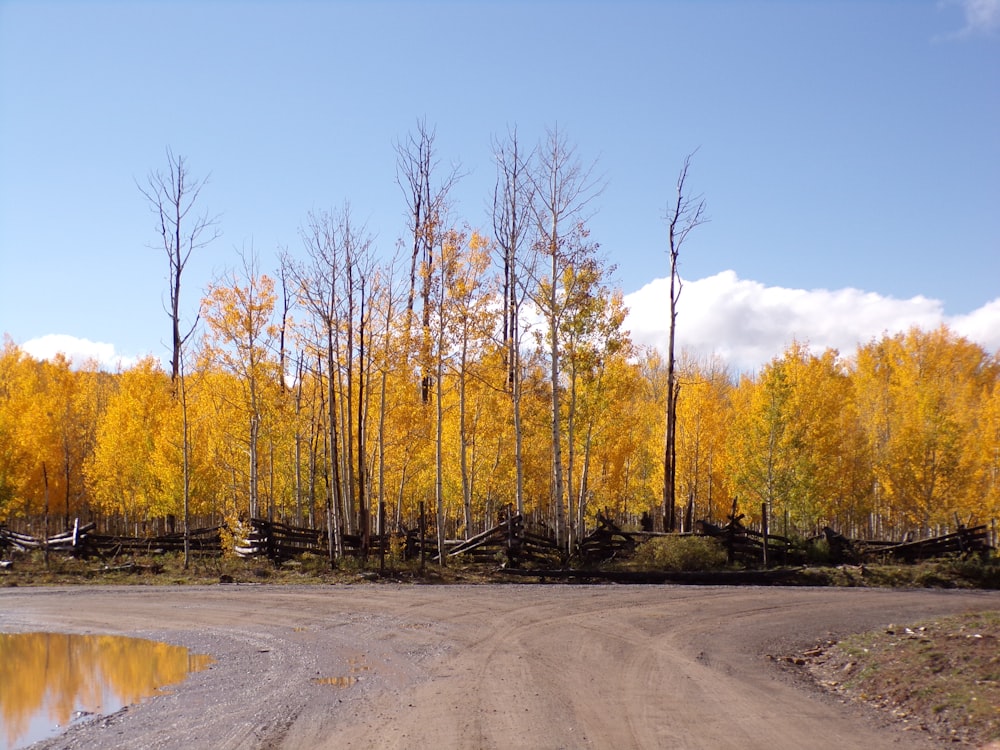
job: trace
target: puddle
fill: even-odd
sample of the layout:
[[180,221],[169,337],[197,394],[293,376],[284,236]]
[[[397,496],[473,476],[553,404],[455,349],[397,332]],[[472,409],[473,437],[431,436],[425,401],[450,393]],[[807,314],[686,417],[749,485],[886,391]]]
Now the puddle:
[[45,633],[0,634],[0,750],[14,750],[55,735],[72,723],[96,714],[109,714],[156,694],[160,688],[183,681],[189,673],[207,669],[214,661],[210,656],[190,654],[186,648],[165,643],[119,636]]
[[326,685],[340,688],[349,687],[353,685],[357,682],[358,678],[354,676],[338,676],[334,677],[329,677],[313,678],[312,683],[320,685]]
[[341,688],[349,687],[357,683],[359,679],[358,674],[369,671],[370,667],[364,660],[363,656],[348,659],[349,674],[340,676],[322,677],[311,679],[314,684],[331,686]]

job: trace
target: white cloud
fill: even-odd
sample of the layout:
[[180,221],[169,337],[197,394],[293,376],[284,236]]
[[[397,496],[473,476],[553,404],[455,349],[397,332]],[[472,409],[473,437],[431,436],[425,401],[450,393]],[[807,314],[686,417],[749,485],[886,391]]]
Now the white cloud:
[[951,36],[955,37],[961,37],[981,34],[990,35],[1000,31],[1000,0],[948,0],[947,5],[956,5],[962,9],[965,19],[965,27]]
[[[860,343],[917,326],[929,330],[943,323],[992,352],[1000,350],[1000,298],[969,314],[950,318],[944,314],[942,302],[920,296],[901,300],[855,289],[809,290],[768,287],[756,281],[739,279],[731,270],[707,278],[684,283],[678,309],[677,346],[701,357],[717,354],[736,371],[753,371],[783,352],[794,340],[805,343],[818,352],[831,347],[849,356]],[[657,279],[624,299],[631,311],[626,322],[634,341],[666,351],[668,330],[669,279]]]
[[[852,288],[836,290],[810,290],[769,287],[757,281],[739,279],[734,271],[728,270],[700,280],[685,281],[680,301],[677,335],[678,349],[703,357],[718,355],[736,371],[754,371],[781,354],[794,341],[805,343],[818,352],[831,347],[849,356],[861,343],[917,327],[927,330],[943,324],[993,353],[1000,352],[1000,297],[965,315],[945,316],[942,302],[920,296],[902,300]],[[669,279],[657,279],[624,298],[630,312],[625,324],[635,342],[667,351]],[[61,352],[77,366],[94,359],[105,371],[132,367],[139,359],[116,354],[114,345],[56,333],[28,341],[20,347],[36,359],[50,359]]]
[[20,348],[32,357],[39,359],[51,360],[58,354],[63,354],[73,365],[78,367],[89,361],[96,361],[101,369],[113,371],[130,367],[139,360],[134,357],[128,357],[115,353],[114,344],[93,341],[64,334],[50,334],[25,342]]
[[991,352],[1000,352],[1000,297],[966,315],[955,316],[946,321],[955,332],[983,346]]

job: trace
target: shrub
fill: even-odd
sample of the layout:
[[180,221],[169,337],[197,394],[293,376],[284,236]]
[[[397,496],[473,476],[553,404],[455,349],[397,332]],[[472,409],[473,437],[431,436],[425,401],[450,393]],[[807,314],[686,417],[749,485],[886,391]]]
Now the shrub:
[[1000,558],[982,555],[965,558],[957,558],[949,561],[945,564],[948,572],[981,588],[994,589],[1000,589]]
[[638,547],[635,558],[636,562],[642,565],[658,569],[678,571],[693,571],[723,569],[727,563],[727,554],[721,543],[713,538],[701,536],[667,536],[655,538],[644,543]]

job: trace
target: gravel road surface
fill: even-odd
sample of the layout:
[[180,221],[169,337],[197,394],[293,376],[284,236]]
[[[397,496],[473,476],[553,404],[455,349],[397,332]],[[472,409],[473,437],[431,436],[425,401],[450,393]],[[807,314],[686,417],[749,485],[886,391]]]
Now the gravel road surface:
[[89,587],[0,589],[0,632],[47,631],[133,635],[176,643],[216,657],[212,669],[196,673],[164,695],[79,726],[34,748],[114,749],[269,748],[417,748],[424,749],[673,748],[799,750],[863,750],[935,748],[921,732],[902,730],[864,709],[823,694],[773,656],[798,653],[826,639],[887,625],[973,610],[1000,609],[1000,592],[752,587],[515,585],[425,586],[403,585],[313,586],[221,585],[208,587]]

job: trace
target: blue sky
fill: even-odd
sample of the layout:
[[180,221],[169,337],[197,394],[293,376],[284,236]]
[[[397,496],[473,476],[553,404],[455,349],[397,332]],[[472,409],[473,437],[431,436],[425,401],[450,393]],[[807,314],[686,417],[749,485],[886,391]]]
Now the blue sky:
[[682,255],[681,344],[698,354],[719,353],[738,369],[753,369],[795,339],[846,351],[879,333],[946,322],[993,351],[1000,349],[1000,0],[581,2],[65,2],[0,0],[0,330],[40,357],[59,347],[110,361],[150,353],[167,357],[166,265],[151,216],[134,182],[165,166],[166,147],[185,157],[194,176],[210,176],[200,203],[219,218],[223,235],[190,263],[182,303],[192,318],[204,285],[237,262],[236,249],[254,247],[264,268],[275,267],[278,246],[301,253],[298,231],[311,211],[336,210],[347,200],[388,256],[405,232],[405,203],[395,180],[395,143],[406,139],[420,117],[433,127],[442,164],[460,164],[466,175],[454,189],[455,215],[475,227],[489,227],[487,205],[494,179],[490,140],[515,124],[523,141],[534,143],[556,124],[607,180],[590,225],[633,309],[628,325],[641,343],[661,342],[664,322],[662,279],[668,272],[663,215],[684,157],[695,150],[688,186],[706,199],[711,221],[691,235]]

